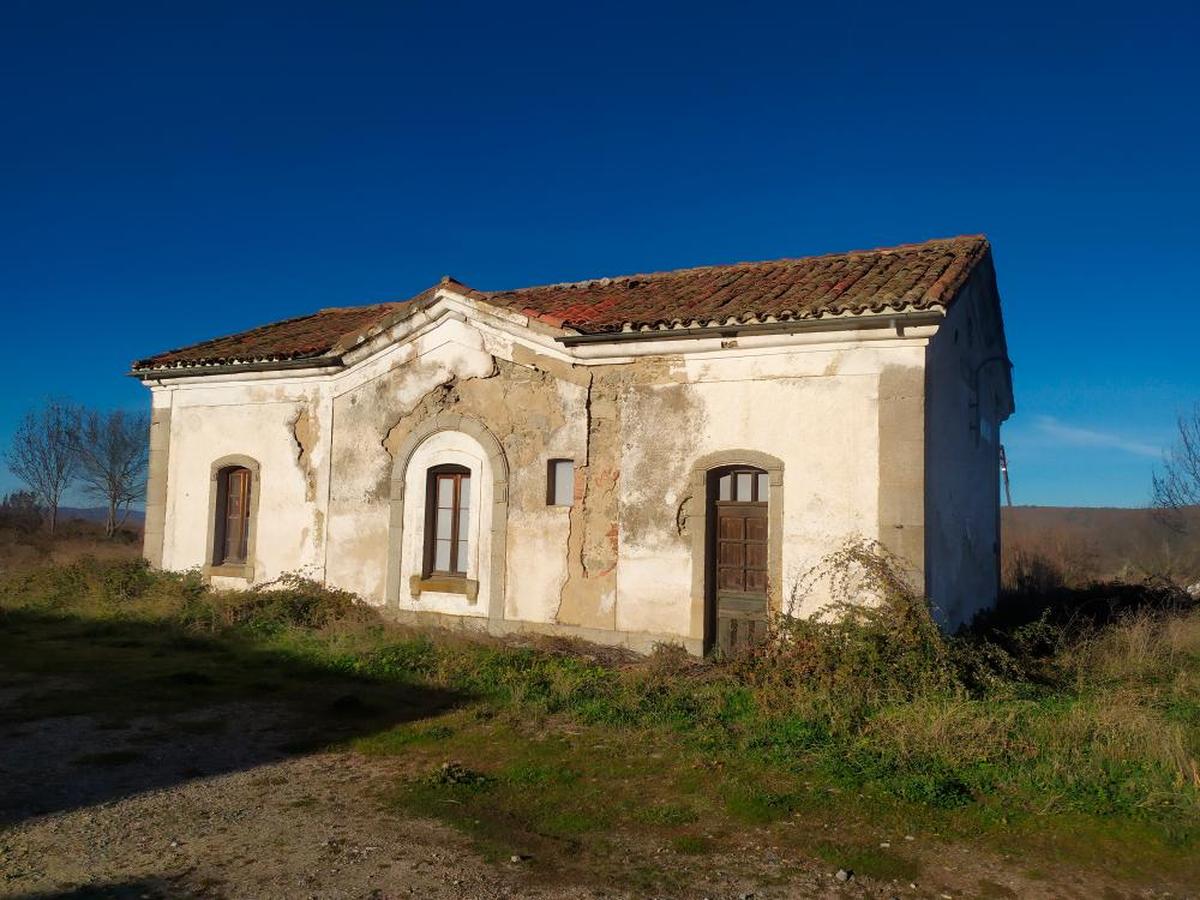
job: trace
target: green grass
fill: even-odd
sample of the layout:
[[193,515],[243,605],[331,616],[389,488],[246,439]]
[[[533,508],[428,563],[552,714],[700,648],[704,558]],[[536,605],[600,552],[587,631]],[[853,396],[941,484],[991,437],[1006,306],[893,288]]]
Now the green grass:
[[[405,769],[385,800],[400,809],[442,819],[469,834],[494,860],[529,855],[533,864],[600,868],[631,835],[687,857],[706,857],[748,834],[839,867],[886,879],[915,879],[921,863],[898,836],[917,830],[1029,857],[1063,859],[1135,877],[1187,872],[1200,843],[1200,612],[1147,610],[1101,626],[1072,630],[1044,619],[945,640],[918,604],[901,597],[833,624],[783,623],[786,640],[740,659],[699,665],[668,648],[644,661],[607,664],[561,645],[526,646],[421,635],[386,625],[346,595],[297,581],[277,590],[237,594],[209,591],[194,577],[150,573],[138,564],[85,562],[0,579],[0,657],[5,678],[32,679],[37,686],[0,710],[0,727],[99,710],[115,727],[149,711],[174,715],[251,697],[292,706],[312,719],[313,733],[293,743],[295,753],[339,741],[363,754],[395,757]],[[181,734],[226,733],[220,716],[194,715],[173,725]],[[631,866],[619,877],[655,883],[657,869]],[[446,778],[444,764],[453,761],[468,776]]]

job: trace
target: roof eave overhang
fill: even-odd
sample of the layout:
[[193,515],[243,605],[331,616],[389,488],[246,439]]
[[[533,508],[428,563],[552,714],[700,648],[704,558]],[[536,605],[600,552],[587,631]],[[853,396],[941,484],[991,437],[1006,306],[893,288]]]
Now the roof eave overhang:
[[326,369],[342,366],[342,356],[321,356],[319,357],[209,364],[181,365],[157,368],[134,369],[126,374],[143,381],[157,381],[178,378],[190,378],[202,376],[287,370]]
[[693,327],[679,327],[595,333],[581,333],[559,336],[554,339],[567,347],[594,344],[611,344],[631,342],[684,340],[719,337],[730,338],[747,335],[836,332],[876,329],[895,329],[902,337],[905,328],[941,324],[946,312],[940,307],[926,310],[904,311],[879,314],[864,314],[769,322],[733,323]]

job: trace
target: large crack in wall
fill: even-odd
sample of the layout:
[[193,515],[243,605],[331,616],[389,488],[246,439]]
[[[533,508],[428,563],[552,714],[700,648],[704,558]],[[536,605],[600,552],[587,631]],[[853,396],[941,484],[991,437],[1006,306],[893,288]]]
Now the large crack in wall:
[[[299,407],[295,416],[289,423],[290,432],[296,447],[296,463],[304,480],[306,502],[314,504],[317,494],[317,468],[313,460],[313,452],[318,443],[320,426],[317,418],[312,412],[310,402],[305,402]],[[319,553],[325,542],[325,512],[314,505],[311,526],[303,528],[300,533],[301,544],[311,543],[314,552]],[[320,565],[315,565],[316,570],[320,571]]]
[[615,627],[616,569],[618,554],[618,497],[620,437],[619,384],[593,374],[589,381],[586,405],[587,448],[584,463],[578,472],[584,486],[571,510],[567,550],[568,574],[561,588],[556,619],[561,624],[610,629]]
[[306,403],[300,407],[295,417],[290,423],[290,427],[293,439],[297,447],[297,462],[305,481],[305,500],[311,502],[315,499],[317,477],[312,461],[312,452],[317,443],[319,427],[316,417],[311,414],[309,405]]

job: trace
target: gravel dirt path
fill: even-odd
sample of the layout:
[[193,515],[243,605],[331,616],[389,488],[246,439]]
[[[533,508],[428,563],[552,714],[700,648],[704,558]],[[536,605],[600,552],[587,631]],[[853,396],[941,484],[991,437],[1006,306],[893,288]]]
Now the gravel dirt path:
[[[1150,890],[1133,892],[1068,874],[1033,882],[1014,874],[1013,866],[962,847],[940,850],[940,877],[914,886],[858,878],[842,884],[827,867],[807,861],[782,859],[769,849],[747,845],[700,862],[684,857],[664,859],[659,848],[624,848],[632,865],[643,855],[654,855],[657,866],[675,867],[679,888],[660,894],[607,885],[602,872],[581,881],[576,873],[565,878],[529,859],[496,863],[483,860],[465,837],[441,825],[396,814],[381,803],[381,794],[403,774],[398,761],[343,752],[327,752],[279,760],[24,820],[0,829],[0,896],[50,898],[365,898],[569,898],[674,897],[725,898],[906,897],[1168,897]],[[4,780],[5,796],[14,797],[12,781]]]
[[[565,883],[539,868],[535,859],[491,864],[481,858],[463,836],[439,824],[400,816],[385,809],[378,797],[399,774],[395,762],[341,751],[286,759],[241,771],[200,778],[114,800],[30,819],[0,831],[0,896],[159,898],[502,898],[608,898],[643,895],[605,886]],[[756,887],[752,878],[723,872],[711,858],[684,895],[722,897],[887,896],[865,884],[820,886],[825,875],[814,872],[802,883]]]
[[[184,715],[146,716],[116,723],[81,715],[46,718],[0,733],[0,896],[96,898],[456,898],[608,898],[647,895],[607,886],[601,873],[585,885],[532,859],[486,862],[464,836],[438,823],[407,817],[388,808],[381,796],[405,774],[402,761],[342,751],[296,755],[283,748],[303,735],[294,711],[281,705],[237,703],[205,708]],[[689,885],[684,895],[721,897],[824,896],[818,872],[809,883],[755,887],[756,877],[723,871],[720,859],[708,858],[702,871],[682,873]],[[840,896],[878,896],[862,883],[838,886]],[[38,682],[38,689],[71,687],[70,682]],[[645,848],[630,848],[631,861]]]

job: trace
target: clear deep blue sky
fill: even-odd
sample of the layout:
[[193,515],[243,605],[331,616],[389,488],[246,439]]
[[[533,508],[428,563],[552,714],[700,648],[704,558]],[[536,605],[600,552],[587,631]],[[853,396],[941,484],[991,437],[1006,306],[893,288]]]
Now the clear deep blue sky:
[[123,374],[135,357],[313,309],[411,296],[448,272],[482,290],[701,264],[812,254],[984,231],[994,243],[1019,409],[1004,431],[1018,503],[1132,505],[1146,503],[1151,473],[1179,410],[1200,398],[1198,207],[1200,196],[1200,14],[1188,6],[1069,4],[739,4],[720,11],[700,5],[312,3],[9,3],[0,12],[0,294],[5,316],[8,382],[0,397],[0,444],[23,409],[50,393],[105,407],[145,404],[147,392]]

